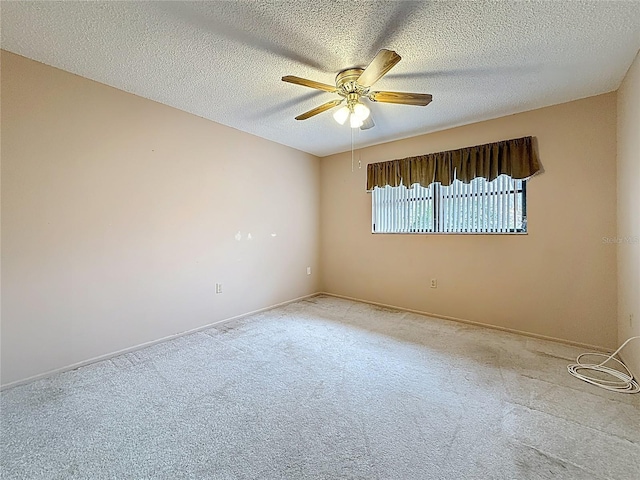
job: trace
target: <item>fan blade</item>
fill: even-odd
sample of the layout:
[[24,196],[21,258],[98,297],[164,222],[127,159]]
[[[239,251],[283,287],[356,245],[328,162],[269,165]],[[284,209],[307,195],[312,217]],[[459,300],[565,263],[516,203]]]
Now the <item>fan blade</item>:
[[432,100],[432,95],[428,94],[409,93],[401,92],[376,91],[369,93],[368,98],[373,101],[377,102],[401,104],[421,106],[427,106]]
[[389,71],[394,66],[402,59],[396,52],[389,50],[381,49],[376,56],[366,68],[360,76],[357,81],[362,87],[370,87]]
[[304,86],[333,93],[336,92],[336,87],[326,84],[294,76],[282,76],[282,81],[290,83]]
[[367,130],[374,127],[375,125],[371,114],[363,121],[363,125],[360,128],[360,130]]
[[294,118],[297,120],[304,120],[323,112],[332,108],[342,103],[343,99],[339,99],[337,100],[331,101],[321,105]]

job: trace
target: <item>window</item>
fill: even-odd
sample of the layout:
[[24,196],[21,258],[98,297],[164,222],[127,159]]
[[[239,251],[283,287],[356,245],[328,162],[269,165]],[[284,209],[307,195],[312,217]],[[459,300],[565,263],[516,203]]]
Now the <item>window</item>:
[[515,180],[506,175],[502,175],[490,182],[481,177],[475,178],[468,185],[456,179],[450,186],[443,186],[439,183],[433,183],[427,188],[415,183],[411,189],[401,185],[397,187],[375,187],[372,193],[372,233],[489,233],[493,234],[526,233],[527,229],[526,206],[526,180]]

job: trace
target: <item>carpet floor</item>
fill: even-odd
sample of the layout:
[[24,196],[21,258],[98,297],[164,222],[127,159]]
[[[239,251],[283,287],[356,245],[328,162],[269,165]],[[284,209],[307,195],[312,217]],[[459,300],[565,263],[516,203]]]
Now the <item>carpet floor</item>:
[[462,479],[640,479],[640,396],[607,392],[574,379],[565,370],[581,350],[564,345],[324,296],[319,296],[248,317],[1,392],[1,478],[6,479]]

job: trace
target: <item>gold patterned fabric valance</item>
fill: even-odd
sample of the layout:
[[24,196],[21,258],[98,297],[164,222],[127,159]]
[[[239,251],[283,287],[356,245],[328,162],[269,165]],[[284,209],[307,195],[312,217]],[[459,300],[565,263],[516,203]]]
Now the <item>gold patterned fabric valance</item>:
[[524,137],[476,146],[371,164],[367,165],[367,190],[388,185],[394,187],[402,184],[408,187],[416,183],[426,187],[435,182],[439,182],[444,186],[451,185],[455,179],[468,183],[475,178],[482,177],[491,181],[504,173],[515,179],[525,179],[531,177],[540,170],[539,159],[533,145],[533,137]]

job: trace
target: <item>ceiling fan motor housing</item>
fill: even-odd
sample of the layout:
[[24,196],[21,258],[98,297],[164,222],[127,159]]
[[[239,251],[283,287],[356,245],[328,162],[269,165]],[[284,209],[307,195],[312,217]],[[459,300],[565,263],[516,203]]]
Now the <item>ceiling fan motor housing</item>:
[[355,94],[358,96],[366,95],[369,89],[356,82],[364,70],[360,68],[352,68],[340,71],[336,77],[336,83],[337,93],[349,99],[349,94]]

